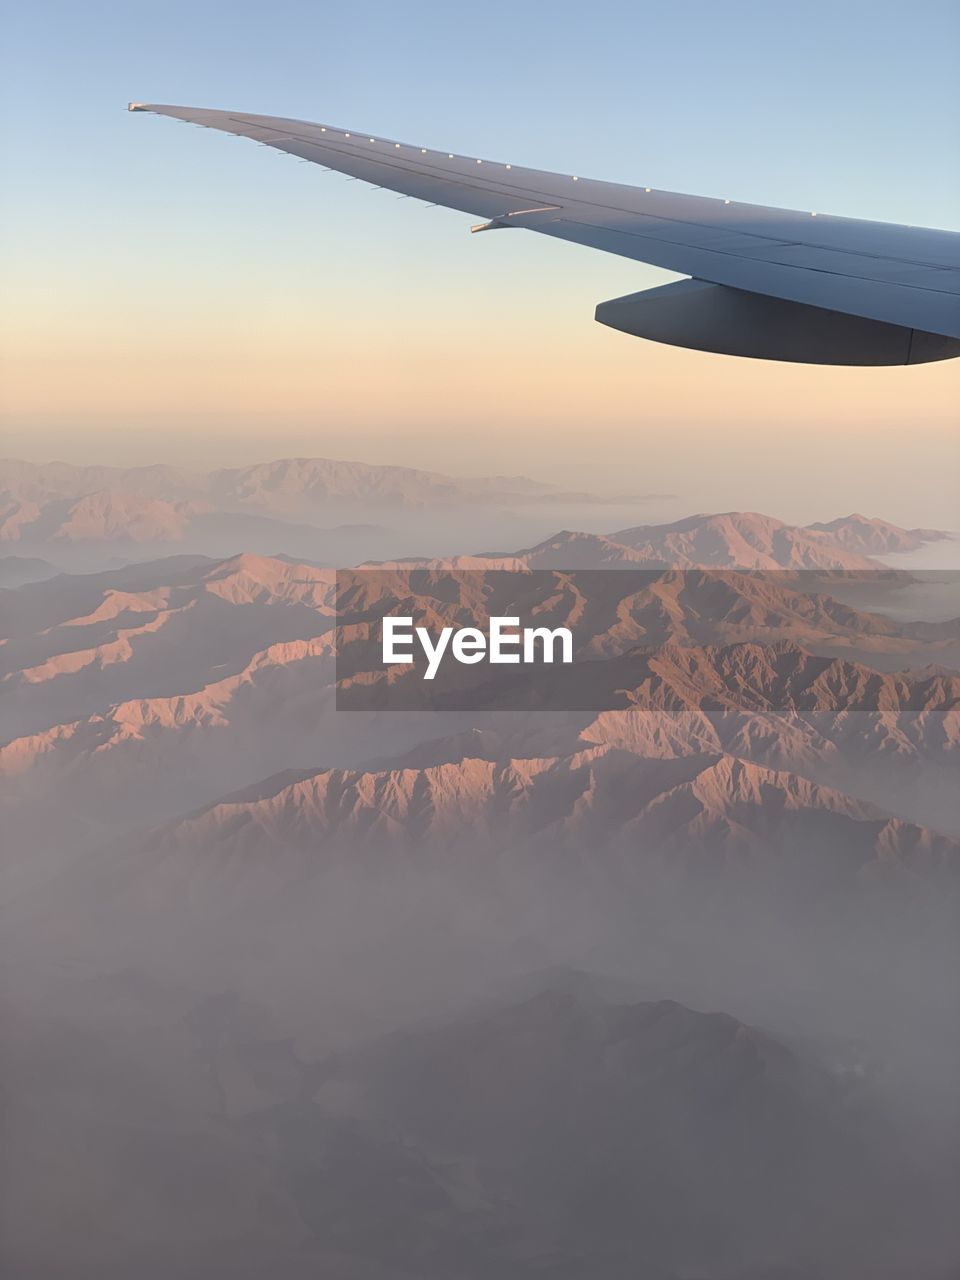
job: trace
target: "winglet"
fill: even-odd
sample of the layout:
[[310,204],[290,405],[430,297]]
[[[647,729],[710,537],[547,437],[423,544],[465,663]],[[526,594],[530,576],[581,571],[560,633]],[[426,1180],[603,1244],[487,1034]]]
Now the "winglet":
[[136,102],[129,102],[127,108],[129,112],[142,111],[147,111],[148,107],[144,104]]

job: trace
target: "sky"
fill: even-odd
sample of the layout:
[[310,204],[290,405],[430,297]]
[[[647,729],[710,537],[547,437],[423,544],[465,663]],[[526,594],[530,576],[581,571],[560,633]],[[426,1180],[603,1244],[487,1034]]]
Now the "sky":
[[960,4],[941,1],[690,2],[365,3],[59,3],[1,4],[4,37],[0,57],[0,280],[0,452],[42,460],[229,465],[294,454],[355,458],[476,474],[522,471],[568,484],[678,492],[687,509],[760,508],[788,518],[826,518],[855,507],[915,523],[960,523],[960,361],[903,369],[822,369],[683,352],[620,335],[593,322],[595,303],[671,279],[665,272],[531,234],[470,237],[470,217],[397,198],[233,138],[126,111],[128,99],[207,106],[312,119],[537,167],[686,192],[960,230]]

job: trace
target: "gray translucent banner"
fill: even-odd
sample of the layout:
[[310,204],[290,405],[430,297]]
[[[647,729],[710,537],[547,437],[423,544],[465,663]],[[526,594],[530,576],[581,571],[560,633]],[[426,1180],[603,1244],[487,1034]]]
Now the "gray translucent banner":
[[[400,565],[337,571],[336,704],[340,710],[595,711],[630,708],[677,713],[692,710],[824,714],[891,710],[898,714],[955,710],[960,692],[960,572],[616,569],[515,571]],[[493,661],[490,637],[500,627],[502,662]],[[393,632],[393,649],[384,649],[384,631]]]

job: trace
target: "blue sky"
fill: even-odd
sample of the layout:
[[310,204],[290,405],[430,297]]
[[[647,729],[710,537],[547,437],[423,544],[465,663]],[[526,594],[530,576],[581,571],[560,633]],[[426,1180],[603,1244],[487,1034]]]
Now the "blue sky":
[[[18,450],[143,461],[146,454],[202,454],[231,461],[285,452],[333,452],[456,465],[452,435],[463,436],[462,466],[475,470],[484,459],[469,442],[478,428],[535,456],[539,430],[628,432],[667,424],[693,432],[776,419],[784,430],[843,429],[927,430],[941,442],[959,390],[953,369],[872,374],[779,368],[670,351],[611,334],[591,322],[594,303],[665,279],[661,272],[530,236],[470,238],[462,216],[401,201],[237,140],[124,111],[128,99],[223,107],[321,120],[495,158],[645,185],[883,220],[960,228],[960,4],[943,2],[723,3],[380,3],[55,3],[3,4],[2,128],[6,381],[2,420]],[[359,349],[383,377],[357,380]]]
[[[120,112],[128,97],[321,118],[554,167],[667,187],[877,218],[957,227],[960,200],[957,125],[960,114],[960,8],[954,0],[790,2],[551,3],[405,4],[247,3],[56,3],[4,4],[3,87],[7,162],[17,168],[56,156],[56,169],[42,162],[16,204],[63,193],[62,174],[84,190],[95,184],[97,199],[125,199],[130,189],[123,171],[144,143]],[[230,168],[230,151],[208,149],[189,172],[201,200]],[[158,166],[184,144],[179,137],[159,134],[150,147]]]

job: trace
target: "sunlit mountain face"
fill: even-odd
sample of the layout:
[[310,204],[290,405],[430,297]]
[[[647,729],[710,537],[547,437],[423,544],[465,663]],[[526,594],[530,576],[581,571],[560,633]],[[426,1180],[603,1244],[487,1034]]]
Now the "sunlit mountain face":
[[[644,523],[641,501],[561,492],[524,477],[463,481],[436,473],[301,458],[222,472],[4,465],[0,517],[0,758],[4,1143],[0,1231],[2,1270],[23,1277],[357,1277],[645,1277],[669,1280],[943,1280],[960,1267],[955,1214],[960,1124],[957,982],[960,888],[960,605],[955,574],[911,569],[951,535],[855,515],[803,527],[754,513],[697,514],[665,524]],[[516,608],[571,628],[577,654],[538,701],[472,667],[446,671],[429,697],[415,668],[382,669],[362,639],[385,607],[434,628]],[[349,598],[335,570],[355,567]],[[590,530],[563,526],[589,508]]]

